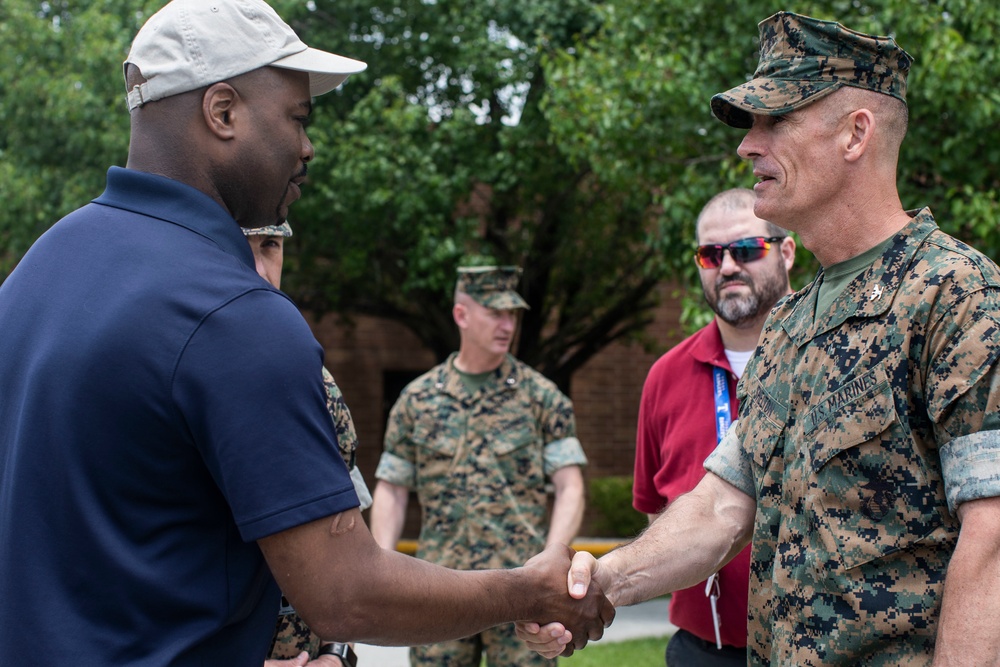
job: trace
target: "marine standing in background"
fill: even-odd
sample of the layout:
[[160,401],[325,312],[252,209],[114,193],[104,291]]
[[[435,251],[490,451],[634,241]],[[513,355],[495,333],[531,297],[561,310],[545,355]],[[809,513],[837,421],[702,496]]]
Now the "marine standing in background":
[[[535,555],[548,543],[570,544],[580,527],[585,503],[582,467],[587,462],[576,432],[572,402],[549,380],[509,354],[517,325],[518,311],[528,305],[515,290],[521,271],[515,267],[459,268],[453,311],[461,342],[459,351],[405,388],[390,413],[371,514],[372,535],[383,548],[394,548],[401,537],[410,490],[415,488],[422,507],[423,517],[417,556],[430,562],[465,569],[509,568]],[[484,652],[490,667],[552,664],[526,648],[515,636],[512,623],[457,641],[410,648],[411,664],[479,667]],[[555,489],[551,520],[546,525],[547,487],[550,481]]]

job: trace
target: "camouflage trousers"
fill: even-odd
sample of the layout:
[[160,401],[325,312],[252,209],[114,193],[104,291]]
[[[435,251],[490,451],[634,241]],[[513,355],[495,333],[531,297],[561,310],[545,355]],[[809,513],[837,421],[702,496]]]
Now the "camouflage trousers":
[[290,659],[296,657],[303,651],[307,651],[311,659],[315,657],[321,642],[320,637],[311,631],[299,615],[294,612],[279,615],[277,621],[268,657],[270,659]]
[[410,662],[412,667],[480,667],[484,653],[489,667],[553,667],[557,661],[544,658],[530,649],[516,637],[513,623],[495,627],[473,636],[454,641],[411,647],[410,652]]

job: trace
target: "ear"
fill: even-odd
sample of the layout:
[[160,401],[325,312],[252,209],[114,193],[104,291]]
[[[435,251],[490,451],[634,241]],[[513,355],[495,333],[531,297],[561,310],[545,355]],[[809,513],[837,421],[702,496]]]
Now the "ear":
[[845,141],[844,150],[844,159],[849,162],[855,162],[863,156],[872,140],[876,125],[874,114],[866,108],[862,108],[850,113],[847,117],[844,130]]
[[232,86],[223,82],[211,85],[204,93],[202,99],[202,112],[204,121],[208,129],[219,138],[225,140],[233,139],[235,132],[235,122],[234,113],[239,103],[239,94]]
[[781,241],[780,249],[786,272],[790,271],[794,263],[796,244],[794,240],[791,236],[788,236]]
[[468,321],[468,311],[466,307],[459,303],[455,303],[452,312],[454,321],[459,328],[462,329],[466,328]]

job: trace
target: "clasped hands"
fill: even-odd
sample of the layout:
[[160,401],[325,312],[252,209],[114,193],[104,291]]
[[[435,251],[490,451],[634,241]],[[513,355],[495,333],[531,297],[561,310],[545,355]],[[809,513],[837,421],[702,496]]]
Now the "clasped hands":
[[265,660],[264,667],[342,667],[343,663],[340,658],[332,655],[323,655],[311,660],[308,652],[304,651],[294,658],[288,659],[273,659]]
[[[566,657],[585,647],[588,641],[601,639],[604,631],[615,618],[615,607],[605,594],[605,586],[599,561],[589,552],[574,552],[567,547],[563,547],[572,557],[566,577],[559,576],[559,588],[546,606],[545,623],[518,621],[515,628],[517,636],[536,652],[547,658]],[[546,557],[554,549],[550,548],[525,563],[526,568],[542,564],[535,562]],[[562,567],[566,567],[564,559]]]

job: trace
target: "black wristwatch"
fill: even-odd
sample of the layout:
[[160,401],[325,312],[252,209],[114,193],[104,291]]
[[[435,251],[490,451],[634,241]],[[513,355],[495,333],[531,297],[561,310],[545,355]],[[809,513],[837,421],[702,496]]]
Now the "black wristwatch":
[[317,654],[317,657],[324,655],[332,655],[340,658],[343,663],[349,667],[357,667],[357,656],[352,647],[346,643],[333,642],[321,645]]

